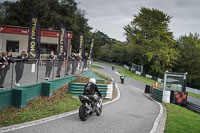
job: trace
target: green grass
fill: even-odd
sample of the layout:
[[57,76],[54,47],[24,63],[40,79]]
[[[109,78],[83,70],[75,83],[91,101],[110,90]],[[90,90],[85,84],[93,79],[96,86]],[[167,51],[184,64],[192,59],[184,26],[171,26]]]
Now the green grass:
[[188,92],[188,95],[193,97],[198,98],[200,99],[200,94],[192,93],[193,92]]
[[[139,81],[143,82],[147,84],[153,85],[154,84],[154,80],[152,80],[148,78],[134,74],[135,73],[132,73],[123,67],[122,68],[122,69],[117,72],[122,73],[125,75],[125,76],[133,79]],[[162,88],[162,84],[158,82],[158,87]]]
[[[101,73],[99,73],[95,71],[93,71],[96,75],[97,77],[102,78],[102,76],[108,79],[108,80],[112,80],[112,78]],[[101,75],[101,76],[100,77],[100,75]]]
[[[125,76],[136,80],[139,81],[143,82],[147,84],[153,85],[154,81],[145,77],[140,76],[133,73],[132,73],[123,67],[122,70],[118,71],[120,73],[124,73]],[[188,95],[193,97],[198,98],[200,99],[200,95],[199,94],[191,93],[193,92],[188,92]],[[162,84],[158,82],[158,87],[161,88],[162,88]]]
[[166,104],[167,110],[167,118],[166,122],[165,133],[199,133],[200,131],[200,115],[180,106],[173,104]]
[[40,97],[30,101],[27,106],[26,108],[22,108],[22,109],[12,107],[2,111],[0,111],[0,127],[12,125],[22,123],[39,119],[51,116],[62,113],[78,109],[81,104],[81,103],[78,98],[73,98],[72,95],[66,93],[66,88],[62,88],[54,92],[53,96],[49,97]]
[[103,69],[103,67],[96,65],[92,65],[92,68],[97,69]]

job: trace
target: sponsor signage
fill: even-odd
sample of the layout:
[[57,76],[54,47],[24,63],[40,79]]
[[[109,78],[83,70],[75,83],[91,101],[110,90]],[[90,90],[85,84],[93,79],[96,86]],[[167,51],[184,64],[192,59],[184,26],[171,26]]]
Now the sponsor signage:
[[[29,35],[29,30],[28,28],[18,27],[1,26],[0,26],[0,33],[4,33],[17,34],[25,35]],[[58,31],[42,30],[41,31],[41,36],[48,37],[53,37],[57,38],[59,37],[59,33]],[[72,32],[68,31],[66,35],[67,35],[68,39],[72,39]]]

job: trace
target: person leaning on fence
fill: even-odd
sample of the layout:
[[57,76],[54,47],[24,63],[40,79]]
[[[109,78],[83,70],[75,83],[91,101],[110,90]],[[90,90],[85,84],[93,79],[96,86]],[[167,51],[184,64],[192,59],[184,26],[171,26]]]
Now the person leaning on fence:
[[54,54],[52,51],[51,53],[48,57],[46,61],[46,68],[45,79],[48,80],[50,79],[50,75],[53,67],[54,61]]
[[22,51],[20,55],[16,57],[16,63],[15,67],[16,77],[15,85],[18,86],[20,86],[19,82],[21,79],[23,75],[24,66],[24,62],[28,62],[28,58],[27,60],[28,56],[28,54],[24,51]]
[[1,52],[0,55],[0,88],[4,89],[3,82],[4,84],[5,76],[5,71],[6,67],[8,64],[8,62],[6,58],[6,54],[3,52]]
[[7,74],[7,73],[10,69],[11,63],[14,63],[15,61],[15,60],[12,55],[12,52],[7,52],[6,58],[8,62],[8,65],[6,66],[5,73],[5,78]]
[[[12,56],[12,52],[7,52],[6,56],[5,57],[8,63],[7,64],[4,69],[4,80],[2,81],[2,85],[3,85],[5,79],[8,71],[10,70],[10,64],[15,62],[14,58]],[[2,86],[2,87],[3,87],[4,86]]]
[[57,72],[56,77],[60,77],[61,68],[64,60],[66,59],[66,52],[64,52],[62,56],[61,54],[58,58],[57,67]]

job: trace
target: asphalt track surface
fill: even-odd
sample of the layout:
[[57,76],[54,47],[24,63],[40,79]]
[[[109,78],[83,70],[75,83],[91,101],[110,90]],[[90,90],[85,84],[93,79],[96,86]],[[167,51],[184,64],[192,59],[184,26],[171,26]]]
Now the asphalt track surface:
[[105,66],[105,69],[97,69],[95,70],[111,77],[116,81],[120,91],[120,99],[115,102],[103,106],[103,111],[101,116],[92,115],[87,121],[81,121],[77,113],[58,119],[47,122],[41,124],[23,128],[18,130],[10,131],[10,133],[93,133],[91,132],[98,133],[146,133],[150,132],[153,126],[154,122],[157,117],[159,113],[160,109],[159,105],[153,101],[147,98],[144,94],[144,90],[145,84],[131,79],[125,78],[125,84],[121,84],[119,79],[119,75],[116,74],[109,66]]

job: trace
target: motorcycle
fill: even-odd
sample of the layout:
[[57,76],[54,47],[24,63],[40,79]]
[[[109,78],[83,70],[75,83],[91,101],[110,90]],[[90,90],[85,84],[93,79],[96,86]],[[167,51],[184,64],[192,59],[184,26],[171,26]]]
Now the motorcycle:
[[82,103],[82,104],[79,109],[79,117],[82,121],[86,121],[90,115],[94,114],[95,112],[97,116],[100,116],[102,112],[102,98],[98,98],[98,96],[96,95],[92,96],[84,95],[80,95],[79,98]]
[[114,64],[112,67],[112,70],[116,69],[115,68]]
[[125,77],[124,76],[120,76],[121,82],[123,85],[124,83]]

